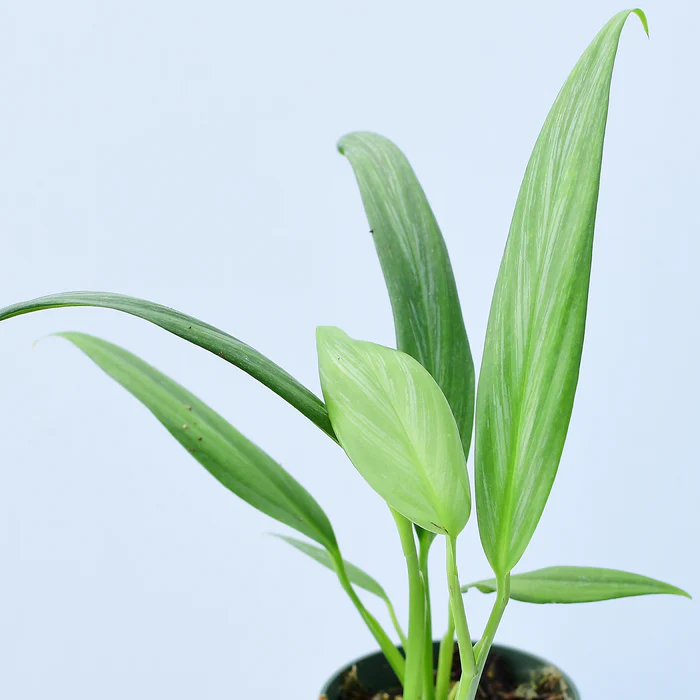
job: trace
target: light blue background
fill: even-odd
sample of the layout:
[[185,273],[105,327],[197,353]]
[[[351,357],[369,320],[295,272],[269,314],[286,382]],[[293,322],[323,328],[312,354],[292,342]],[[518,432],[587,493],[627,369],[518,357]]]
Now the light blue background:
[[[479,362],[493,285],[520,179],[541,123],[574,62],[604,22],[624,5],[619,0],[503,2],[144,2],[4,1],[0,7],[0,227],[3,241],[0,304],[72,288],[117,291],[169,304],[233,332],[318,390],[313,332],[317,324],[336,324],[358,337],[392,343],[391,313],[353,176],[333,144],[346,131],[371,128],[392,138],[407,153],[428,193],[450,249],[475,357]],[[333,444],[294,410],[238,370],[144,322],[105,310],[60,310],[16,319],[0,327],[0,415],[3,427],[0,502],[0,697],[15,700],[314,698],[326,677],[348,660],[375,647],[332,575],[263,533],[282,530],[213,481],[129,395],[62,340],[32,341],[57,330],[84,330],[122,344],[185,384],[283,463],[315,495],[334,521],[345,556],[375,574],[403,612],[407,601],[402,557],[389,514]],[[600,202],[588,328],[581,380],[568,442],[553,496],[519,570],[558,564],[613,566],[662,578],[700,594],[698,555],[698,315],[698,33],[700,10],[695,0],[645,0],[653,38],[647,41],[636,19],[624,31],[614,82]],[[662,597],[567,607],[510,606],[497,639],[550,657],[574,676],[587,699],[686,697],[697,687],[699,606],[684,599]],[[464,581],[489,574],[473,521],[461,547],[460,564]],[[446,608],[441,551],[433,559],[437,634],[442,632]],[[467,604],[474,631],[482,628],[492,600],[470,593]]]

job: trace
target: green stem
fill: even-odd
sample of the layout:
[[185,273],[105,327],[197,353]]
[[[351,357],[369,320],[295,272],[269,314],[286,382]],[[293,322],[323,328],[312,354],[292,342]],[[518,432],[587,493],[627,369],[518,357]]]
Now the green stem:
[[454,652],[454,636],[455,628],[451,610],[448,606],[448,628],[440,643],[436,685],[436,700],[447,700],[449,692],[449,688]]
[[475,651],[477,663],[477,668],[481,672],[485,664],[487,658],[497,630],[510,597],[510,574],[506,574],[503,578],[497,578],[497,597],[482,637],[475,647]]
[[423,673],[422,653],[424,648],[425,604],[423,585],[412,524],[408,519],[391,509],[392,514],[397,526],[407,567],[409,584],[409,617],[408,640],[406,651],[406,670],[403,696],[404,700],[420,700],[421,688],[421,681]]
[[395,610],[388,597],[385,601],[391,621],[398,635],[401,644],[405,649],[407,645],[407,639],[400,624],[396,615]]
[[424,665],[423,672],[423,700],[435,700],[433,652],[432,627],[431,604],[429,580],[429,566],[428,566],[430,547],[435,537],[424,537],[419,539],[419,565],[422,578],[424,591],[425,621],[424,638],[423,661]]
[[404,658],[376,619],[367,610],[355,592],[345,570],[344,563],[339,553],[332,555],[336,572],[341,585],[348,595],[380,647],[392,669],[400,682],[404,682],[406,664]]
[[502,618],[505,608],[509,600],[510,590],[510,574],[505,575],[507,576],[497,579],[497,598],[495,602],[484,632],[482,638],[475,647],[476,659],[477,668],[469,684],[469,690],[464,700],[475,700],[480,680],[485,667],[489,652],[495,636],[496,631]]
[[457,700],[466,700],[470,682],[476,672],[474,652],[467,621],[463,598],[460,588],[456,557],[456,538],[448,535],[446,539],[447,547],[447,575],[451,606],[457,635],[462,671],[462,677],[459,683],[459,689],[456,696]]

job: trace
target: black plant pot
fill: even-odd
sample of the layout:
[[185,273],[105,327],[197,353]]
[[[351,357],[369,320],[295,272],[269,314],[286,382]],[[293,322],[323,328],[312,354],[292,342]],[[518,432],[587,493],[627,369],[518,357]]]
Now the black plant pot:
[[[377,652],[354,661],[338,672],[325,684],[321,692],[321,698],[329,700],[339,700],[344,676],[352,667],[356,666],[358,679],[364,688],[372,694],[398,687],[398,680],[381,652]],[[501,656],[510,668],[517,683],[526,682],[531,679],[531,672],[554,667],[548,661],[528,653],[513,648],[497,645],[493,645],[492,652]],[[581,696],[568,676],[557,668],[568,687],[568,692],[571,700],[581,700]],[[434,651],[436,658],[440,642],[434,642]]]

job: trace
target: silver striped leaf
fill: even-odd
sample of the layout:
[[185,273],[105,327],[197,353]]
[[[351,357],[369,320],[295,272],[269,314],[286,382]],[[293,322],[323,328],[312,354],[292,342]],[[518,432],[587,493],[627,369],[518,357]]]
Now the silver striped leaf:
[[[621,31],[631,11],[625,11],[617,15],[601,30],[575,66],[550,111],[526,169],[496,285],[489,319],[477,397],[476,422],[476,500],[481,540],[490,563],[497,575],[508,573],[520,559],[540,519],[558,469],[574,401],[584,337],[593,237],[611,79]],[[636,11],[644,23],[643,13]]]
[[417,361],[405,353],[368,342],[355,341],[338,328],[322,327],[317,330],[317,340],[321,383],[332,425],[340,443],[359,472],[369,484],[391,507],[416,524],[429,531],[456,537],[466,524],[470,513],[470,491],[465,459],[457,426],[446,398],[428,371]]

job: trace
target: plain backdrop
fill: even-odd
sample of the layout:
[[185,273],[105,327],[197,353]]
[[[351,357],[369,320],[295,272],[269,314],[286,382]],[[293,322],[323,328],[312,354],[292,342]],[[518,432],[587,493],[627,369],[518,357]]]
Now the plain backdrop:
[[[158,301],[220,326],[263,352],[317,391],[314,328],[335,324],[357,337],[393,344],[390,308],[351,168],[334,148],[340,135],[369,128],[392,138],[408,155],[429,196],[448,244],[478,367],[493,287],[522,173],[544,117],[573,64],[599,29],[621,6],[620,0],[496,2],[354,0],[350,2],[93,1],[4,0],[0,5],[0,223],[2,242],[0,305],[53,292],[81,289],[114,291]],[[390,514],[335,446],[301,415],[241,371],[143,321],[105,310],[71,309],[32,314],[0,325],[0,561],[0,697],[15,700],[315,698],[325,678],[349,660],[376,647],[331,574],[264,533],[285,530],[231,495],[194,462],[145,409],[69,344],[53,338],[32,349],[33,341],[58,330],[84,330],[123,345],[187,386],[276,458],[311,491],[332,518],[345,556],[382,581],[403,617],[408,599],[402,557]],[[633,17],[625,28],[613,82],[582,373],[569,438],[549,504],[519,570],[562,564],[609,566],[644,573],[700,593],[698,429],[700,283],[698,279],[698,33],[700,7],[695,0],[646,0],[651,42]],[[571,673],[587,699],[691,697],[697,685],[699,606],[683,598],[653,597],[578,606],[510,605],[497,640],[546,656]],[[464,581],[489,575],[474,520],[462,540],[459,562]],[[442,547],[436,545],[432,561],[437,636],[444,629],[446,604]],[[473,631],[480,631],[493,601],[475,592],[466,599]]]

